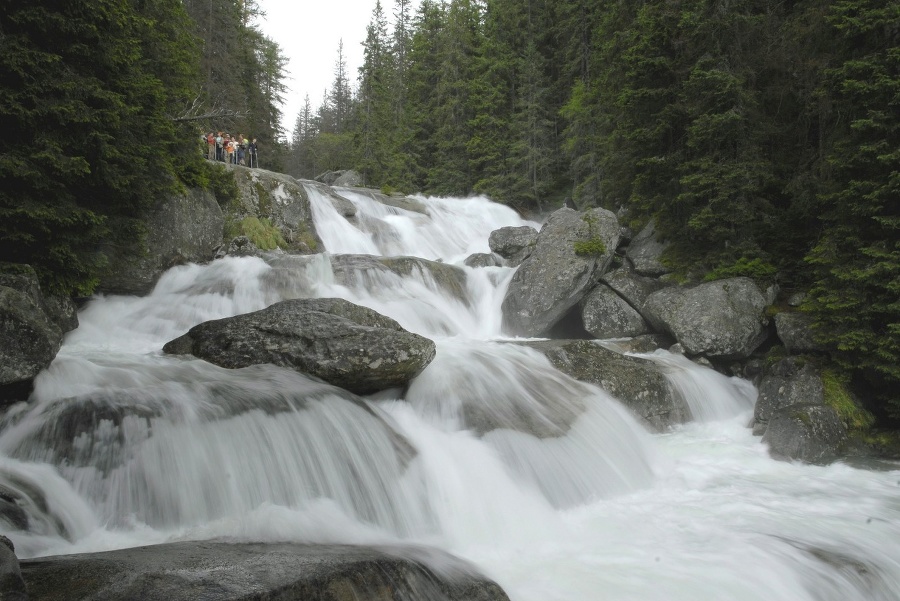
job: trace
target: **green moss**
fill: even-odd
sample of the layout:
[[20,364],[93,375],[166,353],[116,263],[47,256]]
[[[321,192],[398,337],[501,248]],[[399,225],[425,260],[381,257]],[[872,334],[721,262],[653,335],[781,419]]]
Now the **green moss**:
[[811,425],[811,420],[809,414],[804,411],[792,411],[790,415],[793,418],[800,420],[804,425],[809,426]]
[[718,266],[704,276],[704,281],[712,281],[736,277],[749,277],[755,280],[764,282],[773,280],[777,272],[777,268],[773,265],[759,258],[749,259],[743,257],[731,264]]
[[258,196],[258,210],[260,215],[265,216],[271,216],[272,200],[270,193],[260,182],[256,182],[254,186]]
[[573,245],[574,250],[577,255],[586,256],[601,256],[606,252],[606,247],[603,241],[598,237],[594,237],[585,241],[576,241]]
[[304,222],[298,222],[298,230],[297,239],[300,245],[307,247],[311,251],[315,252],[318,246],[318,242],[316,238],[309,229],[308,225]]
[[849,431],[856,432],[869,430],[874,423],[875,419],[873,415],[858,404],[849,391],[848,383],[846,378],[831,370],[822,370],[825,403],[835,409],[842,421]]
[[576,254],[582,256],[602,256],[606,251],[606,246],[602,239],[593,231],[596,224],[596,217],[588,213],[582,216],[582,220],[588,225],[588,239],[575,241],[573,244],[573,248]]
[[393,194],[397,191],[393,186],[386,184],[380,188],[381,193],[387,196],[391,196]]
[[273,250],[276,248],[286,248],[287,244],[282,235],[279,229],[272,225],[268,218],[260,218],[252,217],[245,217],[240,223],[240,227],[238,235],[246,235],[252,243],[262,250]]

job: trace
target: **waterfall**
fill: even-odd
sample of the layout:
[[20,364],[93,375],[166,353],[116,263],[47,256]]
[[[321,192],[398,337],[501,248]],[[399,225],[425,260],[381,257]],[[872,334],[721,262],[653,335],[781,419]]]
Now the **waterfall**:
[[[776,462],[746,427],[756,392],[752,385],[663,352],[641,356],[660,365],[674,391],[685,399],[695,421],[661,434],[649,434],[615,397],[556,371],[542,355],[501,336],[500,306],[514,268],[468,268],[462,261],[473,252],[488,252],[487,236],[501,226],[538,225],[485,198],[451,199],[425,198],[386,205],[361,189],[336,189],[357,213],[345,219],[322,188],[306,185],[318,233],[327,252],[307,257],[273,254],[171,268],[147,297],[99,296],[88,301],[53,364],[38,376],[31,401],[7,412],[0,435],[0,493],[22,500],[30,529],[6,528],[21,557],[106,550],[169,541],[228,537],[232,540],[378,544],[404,542],[436,546],[474,562],[518,601],[645,600],[886,600],[900,598],[900,512],[897,471],[868,471],[840,464],[825,467]],[[288,298],[339,297],[373,309],[437,343],[437,358],[403,391],[389,390],[365,399],[292,371],[269,365],[229,370],[193,358],[163,355],[162,346],[201,322],[255,311]]]

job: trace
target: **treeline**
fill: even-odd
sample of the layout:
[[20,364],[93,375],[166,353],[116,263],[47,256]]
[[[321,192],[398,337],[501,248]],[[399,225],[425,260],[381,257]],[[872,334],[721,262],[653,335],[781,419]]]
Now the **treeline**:
[[70,0],[66,2],[0,0],[0,132],[0,261],[7,270],[25,264],[35,268],[47,292],[88,295],[98,283],[110,253],[136,252],[142,235],[140,218],[163,196],[186,186],[207,186],[216,172],[201,159],[200,133],[223,128],[257,137],[265,150],[259,154],[269,167],[280,168],[274,142],[278,139],[285,62],[277,45],[260,33],[255,22],[260,10],[255,0]]
[[523,210],[541,211],[571,196],[579,207],[601,206],[624,213],[634,226],[655,217],[659,231],[671,244],[667,259],[687,278],[745,275],[779,281],[783,290],[811,290],[805,307],[817,317],[821,333],[856,380],[900,409],[900,28],[900,4],[889,0],[649,0],[632,2],[583,0],[423,0],[413,13],[409,0],[394,0],[390,27],[383,5],[377,1],[364,43],[365,56],[354,95],[341,51],[338,57],[335,82],[316,110],[307,99],[292,136],[289,170],[308,178],[328,169],[356,167],[370,186],[439,194],[484,193]]

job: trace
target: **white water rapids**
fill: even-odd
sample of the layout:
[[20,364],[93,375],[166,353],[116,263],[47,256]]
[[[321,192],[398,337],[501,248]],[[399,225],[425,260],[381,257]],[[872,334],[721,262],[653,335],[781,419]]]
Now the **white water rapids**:
[[[662,435],[648,434],[619,402],[602,391],[567,378],[533,350],[500,342],[500,304],[513,270],[497,268],[466,269],[465,299],[447,293],[425,272],[413,269],[409,276],[359,270],[342,280],[335,277],[330,254],[311,257],[232,258],[171,269],[148,297],[97,297],[85,306],[54,363],[38,379],[31,401],[8,412],[0,436],[0,484],[27,500],[31,532],[9,530],[20,557],[89,552],[171,541],[226,537],[232,540],[369,543],[411,542],[435,546],[472,561],[517,601],[726,601],[891,601],[900,597],[900,471],[862,469],[843,464],[819,467],[773,461],[747,427],[756,393],[750,385],[669,355],[657,356],[698,421]],[[372,308],[437,343],[438,355],[400,400],[400,390],[378,394],[361,405],[340,391],[272,365],[229,371],[198,360],[162,355],[162,345],[199,323],[261,309],[282,299],[337,296]],[[385,206],[356,191],[339,190],[359,211],[351,224],[315,188],[309,187],[317,228],[331,254],[409,255],[459,265],[472,252],[488,252],[488,233],[502,226],[526,224],[513,211],[484,199],[421,199],[427,214]],[[563,436],[542,438],[508,428],[480,434],[466,427],[463,404],[474,400],[501,421],[521,416],[552,423],[556,412],[587,407]]]

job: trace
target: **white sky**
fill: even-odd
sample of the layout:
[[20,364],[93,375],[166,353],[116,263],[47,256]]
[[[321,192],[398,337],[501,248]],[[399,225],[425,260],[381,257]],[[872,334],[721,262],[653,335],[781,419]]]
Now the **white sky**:
[[[320,106],[324,91],[332,85],[339,42],[343,39],[344,53],[351,85],[355,89],[358,71],[363,55],[362,45],[376,0],[259,0],[259,5],[266,14],[259,24],[265,35],[279,44],[285,57],[289,57],[286,101],[282,108],[283,116],[282,124],[289,139],[297,116],[302,107],[305,95],[309,95],[313,111]],[[393,7],[393,0],[382,0],[382,8],[390,17]]]

